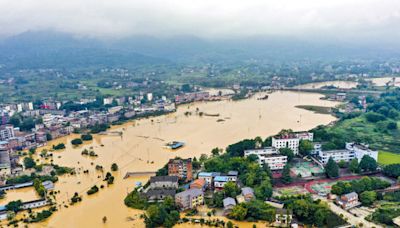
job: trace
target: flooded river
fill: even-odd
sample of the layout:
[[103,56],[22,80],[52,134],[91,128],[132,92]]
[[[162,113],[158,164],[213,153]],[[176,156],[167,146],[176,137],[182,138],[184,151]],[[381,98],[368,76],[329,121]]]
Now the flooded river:
[[[124,197],[135,187],[135,183],[139,181],[145,183],[150,176],[145,176],[123,179],[126,172],[147,171],[154,171],[161,167],[171,158],[176,156],[185,157],[198,157],[202,154],[209,154],[212,148],[218,147],[223,148],[230,144],[246,138],[253,138],[257,136],[264,138],[274,134],[285,128],[290,128],[294,130],[307,130],[321,124],[327,124],[336,119],[332,116],[319,114],[294,107],[298,105],[334,106],[339,103],[320,99],[323,95],[308,93],[286,92],[276,92],[269,95],[269,100],[258,100],[257,97],[261,97],[266,94],[257,94],[254,98],[238,101],[204,102],[179,106],[177,113],[132,122],[113,128],[109,131],[123,131],[123,136],[109,135],[96,135],[93,142],[87,143],[79,147],[72,147],[70,140],[77,136],[72,135],[52,142],[54,144],[61,142],[66,144],[66,150],[54,152],[54,163],[65,166],[73,167],[78,171],[77,175],[61,177],[55,188],[61,192],[57,196],[59,211],[46,221],[35,226],[44,227],[144,227],[139,218],[141,211],[130,209],[123,204]],[[95,170],[95,165],[102,165],[107,173],[112,163],[117,163],[120,169],[113,174],[116,178],[114,184],[108,187],[102,180],[103,174]],[[176,151],[171,151],[162,147],[165,143],[174,140],[186,142],[185,147]],[[67,208],[68,201],[76,191],[83,196],[83,201]],[[106,186],[96,194],[87,197],[86,192],[94,184]],[[82,156],[81,151],[92,147],[98,157],[94,158]],[[216,117],[196,114],[196,110],[209,114],[220,114]],[[107,223],[103,224],[102,219],[106,215]],[[84,174],[82,170],[89,170],[89,174]],[[191,115],[184,114],[191,111]]]

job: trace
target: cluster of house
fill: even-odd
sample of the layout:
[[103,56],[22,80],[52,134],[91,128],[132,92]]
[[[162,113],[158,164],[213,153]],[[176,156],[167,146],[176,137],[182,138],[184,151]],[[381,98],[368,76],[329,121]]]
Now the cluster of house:
[[[237,183],[238,179],[238,171],[230,171],[226,174],[222,174],[218,172],[202,172],[198,173],[197,179],[194,179],[192,169],[192,162],[190,158],[188,159],[170,159],[168,163],[168,176],[154,176],[150,178],[148,187],[142,192],[149,202],[160,201],[164,200],[166,197],[170,197],[174,198],[177,205],[183,210],[192,209],[204,203],[204,193],[207,189],[217,191],[223,190],[225,185],[229,182]],[[226,213],[238,202],[239,203],[251,200],[254,196],[254,192],[252,188],[244,187],[242,189],[242,194],[235,199],[229,197],[223,200]],[[179,183],[187,183],[184,191],[178,192]]]
[[202,101],[210,99],[210,95],[209,92],[203,91],[199,91],[201,92],[182,93],[184,94],[176,95],[175,98],[175,102],[178,104],[187,103],[197,101]]
[[[307,132],[295,132],[272,137],[272,146],[270,147],[247,150],[244,151],[244,156],[256,155],[258,158],[259,165],[267,164],[271,170],[278,170],[283,169],[287,162],[287,156],[279,154],[279,148],[290,148],[296,156],[299,152],[300,140],[306,140],[313,141],[313,133]],[[335,162],[343,161],[348,162],[354,159],[358,159],[359,162],[366,154],[377,161],[379,151],[371,150],[368,145],[358,143],[350,142],[346,144],[345,149],[335,150],[323,150],[321,143],[314,143],[314,148],[311,153],[319,164],[324,165],[328,162],[329,158],[333,158]]]
[[[175,104],[164,97],[159,100],[154,100],[151,94],[147,94],[147,99],[154,101],[149,105],[141,105],[139,98],[133,100],[131,97],[127,99],[125,97],[119,98],[104,98],[104,104],[110,104],[116,102],[118,106],[111,107],[106,111],[94,111],[90,110],[72,111],[68,113],[64,110],[59,110],[63,103],[59,102],[45,102],[36,110],[32,102],[22,103],[16,104],[0,105],[0,174],[9,174],[13,163],[14,151],[25,149],[40,147],[46,144],[48,139],[55,139],[70,134],[77,129],[87,128],[99,124],[106,124],[118,121],[122,118],[132,118],[137,115],[142,115],[159,111],[170,112],[175,111]],[[29,117],[42,120],[40,124],[36,124],[29,132],[23,131],[9,123],[10,117],[19,112],[24,117]],[[87,104],[96,100],[94,99],[81,99],[77,104]],[[135,104],[139,102],[137,107],[133,108],[133,105],[129,106],[129,104]]]

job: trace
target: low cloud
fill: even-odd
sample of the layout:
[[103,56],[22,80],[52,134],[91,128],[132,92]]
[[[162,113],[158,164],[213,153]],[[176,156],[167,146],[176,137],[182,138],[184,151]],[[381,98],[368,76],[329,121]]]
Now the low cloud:
[[181,35],[191,35],[209,39],[237,37],[262,36],[286,36],[320,38],[328,37],[350,41],[360,39],[387,39],[395,41],[400,39],[400,0],[337,0],[333,1],[313,0],[179,0],[42,0],[0,0],[0,37],[6,37],[28,31],[51,30],[69,33],[79,36],[83,36],[99,38],[121,38],[136,35],[147,35],[159,37],[165,37]]

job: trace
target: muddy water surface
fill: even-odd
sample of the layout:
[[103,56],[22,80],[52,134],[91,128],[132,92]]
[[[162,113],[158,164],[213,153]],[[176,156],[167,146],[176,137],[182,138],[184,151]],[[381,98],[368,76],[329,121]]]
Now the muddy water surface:
[[[141,176],[124,179],[125,172],[154,171],[161,167],[171,158],[176,156],[185,157],[198,157],[202,154],[209,154],[212,148],[218,147],[223,148],[230,144],[246,138],[253,138],[257,136],[267,137],[278,132],[284,128],[290,128],[294,130],[307,130],[322,124],[327,124],[336,119],[332,116],[315,113],[294,107],[298,105],[334,106],[339,103],[319,99],[323,96],[319,94],[288,92],[276,92],[269,95],[269,100],[256,100],[266,94],[258,94],[253,98],[235,102],[229,101],[198,103],[180,106],[176,113],[132,122],[112,128],[110,132],[123,132],[122,136],[114,135],[96,135],[94,141],[75,148],[69,143],[75,136],[70,136],[51,142],[54,143],[65,142],[67,147],[64,151],[54,152],[54,163],[65,166],[73,167],[78,171],[78,175],[61,177],[55,188],[61,192],[57,196],[59,210],[46,222],[34,226],[41,227],[144,227],[143,223],[139,218],[141,211],[130,209],[123,205],[125,195],[134,188],[136,182],[145,183],[150,176]],[[108,172],[112,163],[117,163],[120,169],[114,173],[115,179],[114,185],[108,187],[102,180],[105,173],[95,171],[95,165],[102,165]],[[185,147],[176,151],[172,151],[163,148],[163,144],[173,140],[182,141],[186,143]],[[73,206],[65,207],[75,191],[83,195],[83,201]],[[86,191],[95,184],[106,186],[95,195],[87,196]],[[81,155],[81,151],[86,148],[90,150],[91,146],[99,157],[93,158]],[[199,116],[199,112],[218,116]],[[108,221],[104,225],[102,219],[105,215]],[[89,170],[89,174],[84,174],[82,170]],[[188,227],[187,224],[179,227]]]

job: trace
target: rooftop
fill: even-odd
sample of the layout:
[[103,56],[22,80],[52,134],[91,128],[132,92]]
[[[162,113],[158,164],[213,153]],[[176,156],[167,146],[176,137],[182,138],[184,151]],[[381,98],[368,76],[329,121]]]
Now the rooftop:
[[181,197],[187,197],[191,196],[193,197],[198,196],[203,194],[203,191],[199,189],[193,188],[195,189],[189,189],[182,192],[176,194],[176,196]]
[[214,179],[214,181],[222,182],[226,182],[230,179],[229,178],[228,176],[216,176]]
[[224,199],[223,198],[223,203],[224,207],[226,207],[230,205],[236,205],[236,203],[235,199],[231,198],[232,197],[228,197]]
[[176,182],[177,184],[178,180],[178,177],[176,176],[152,176],[150,179],[150,183],[161,182]]

